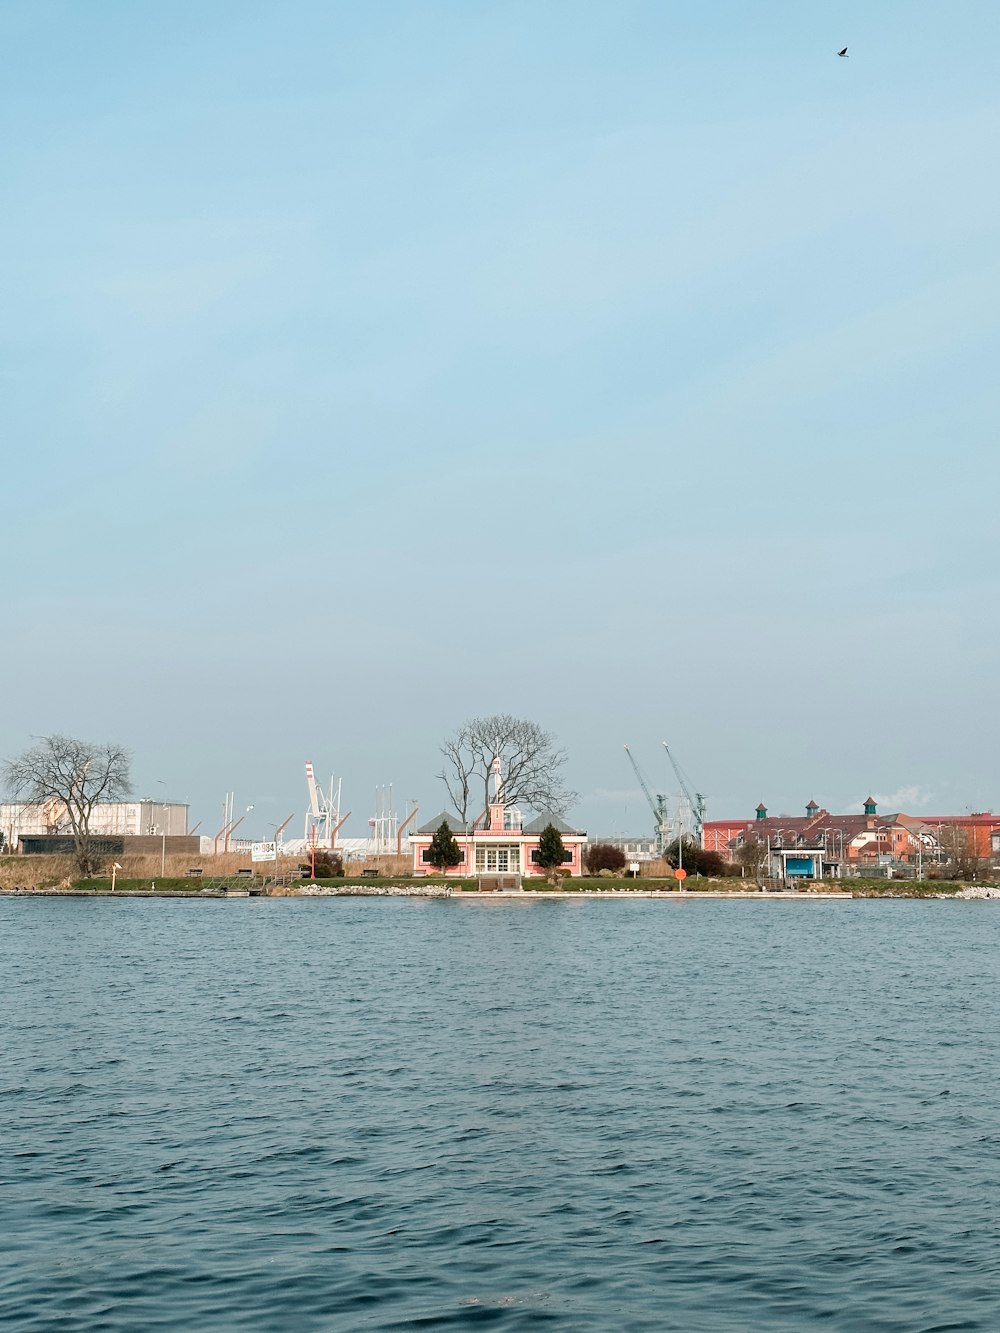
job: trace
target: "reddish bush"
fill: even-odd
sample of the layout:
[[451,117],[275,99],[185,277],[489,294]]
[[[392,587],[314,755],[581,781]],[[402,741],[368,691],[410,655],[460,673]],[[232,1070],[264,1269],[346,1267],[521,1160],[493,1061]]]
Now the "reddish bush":
[[598,843],[588,847],[585,854],[585,866],[589,874],[596,875],[603,870],[609,870],[616,873],[624,870],[626,863],[625,853],[619,848],[609,844]]

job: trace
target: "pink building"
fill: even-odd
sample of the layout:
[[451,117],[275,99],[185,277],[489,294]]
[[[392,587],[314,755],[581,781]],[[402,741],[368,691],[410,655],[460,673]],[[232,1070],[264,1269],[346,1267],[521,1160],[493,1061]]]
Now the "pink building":
[[547,873],[537,862],[539,839],[544,828],[551,823],[560,832],[565,850],[564,870],[576,878],[583,874],[583,854],[587,839],[586,833],[572,827],[555,814],[542,814],[524,826],[520,812],[514,807],[498,803],[490,805],[486,814],[467,828],[457,816],[443,812],[420,827],[410,840],[413,851],[413,874],[422,875],[441,873],[427,861],[432,838],[443,821],[448,824],[462,853],[462,862],[444,872],[452,878],[467,878],[497,874],[518,874],[525,878],[543,876]]

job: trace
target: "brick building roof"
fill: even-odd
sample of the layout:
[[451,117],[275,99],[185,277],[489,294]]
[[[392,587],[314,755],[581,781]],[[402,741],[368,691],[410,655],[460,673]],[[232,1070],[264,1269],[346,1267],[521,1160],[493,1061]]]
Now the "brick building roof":
[[[712,828],[731,832],[728,844],[730,849],[749,843],[767,841],[771,844],[780,833],[783,843],[804,847],[815,846],[824,840],[819,835],[836,831],[845,846],[861,834],[896,827],[912,835],[923,829],[938,829],[944,826],[955,826],[980,830],[1000,829],[1000,816],[987,812],[959,816],[937,815],[914,816],[899,812],[876,814],[857,814],[835,815],[824,809],[817,809],[812,816],[758,816],[737,825],[737,821],[712,821]],[[876,804],[869,797],[865,805]],[[806,809],[814,809],[814,803],[810,802]],[[758,806],[758,812],[766,807]]]

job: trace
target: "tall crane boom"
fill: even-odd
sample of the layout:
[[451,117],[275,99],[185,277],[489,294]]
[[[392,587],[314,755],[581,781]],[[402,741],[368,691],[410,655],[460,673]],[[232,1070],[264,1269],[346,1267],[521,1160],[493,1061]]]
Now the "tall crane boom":
[[669,838],[669,825],[666,796],[659,793],[654,797],[642,772],[632,754],[630,747],[627,743],[624,748],[654,817],[654,830],[655,848],[658,855],[662,855]]
[[336,830],[342,822],[340,818],[341,781],[331,777],[329,791],[325,791],[316,782],[313,764],[308,760],[305,765],[306,778],[309,794],[309,808],[305,815],[304,840],[332,848]]
[[314,820],[319,820],[320,812],[319,795],[315,778],[313,764],[307,760],[305,767],[307,783],[310,799],[310,810]]
[[706,807],[706,797],[701,793],[693,790],[665,740],[662,743],[681,788],[691,810],[695,837],[699,845],[703,845],[704,839],[703,830]]

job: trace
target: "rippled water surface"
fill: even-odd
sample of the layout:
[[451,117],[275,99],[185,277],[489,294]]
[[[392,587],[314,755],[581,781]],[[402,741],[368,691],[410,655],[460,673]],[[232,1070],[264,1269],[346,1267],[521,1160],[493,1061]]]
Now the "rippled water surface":
[[493,1327],[580,1330],[1000,1330],[1000,984],[1000,903],[437,902],[398,900],[85,901],[0,900],[0,1324],[11,1329],[323,1330]]

